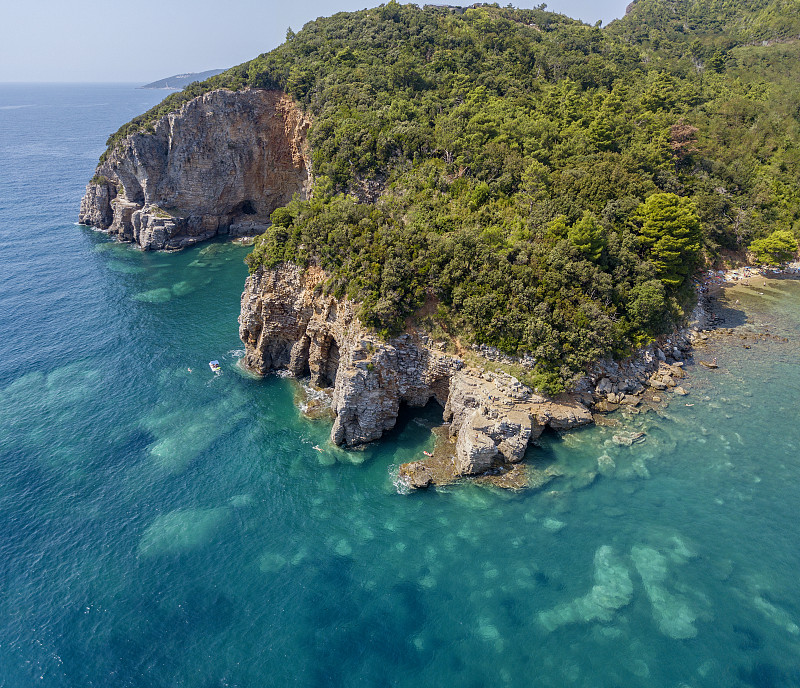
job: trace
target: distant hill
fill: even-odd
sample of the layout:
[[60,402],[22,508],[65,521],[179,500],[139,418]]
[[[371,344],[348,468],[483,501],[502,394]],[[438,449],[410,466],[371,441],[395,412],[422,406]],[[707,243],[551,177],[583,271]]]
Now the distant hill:
[[196,81],[202,81],[225,71],[217,68],[216,70],[210,70],[198,73],[187,73],[171,76],[145,85],[139,88],[148,89],[182,89],[189,84]]

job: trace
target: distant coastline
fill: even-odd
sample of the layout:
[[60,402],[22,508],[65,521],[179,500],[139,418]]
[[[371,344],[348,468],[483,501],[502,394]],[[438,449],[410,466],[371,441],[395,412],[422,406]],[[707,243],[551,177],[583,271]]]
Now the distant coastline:
[[225,71],[221,69],[215,69],[197,73],[186,73],[174,75],[138,87],[142,89],[168,89],[179,90],[196,81],[202,81]]

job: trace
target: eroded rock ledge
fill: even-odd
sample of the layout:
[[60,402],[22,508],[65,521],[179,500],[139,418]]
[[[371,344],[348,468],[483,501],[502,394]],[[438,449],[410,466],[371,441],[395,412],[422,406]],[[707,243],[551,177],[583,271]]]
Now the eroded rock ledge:
[[[244,366],[262,375],[274,370],[286,370],[296,377],[310,376],[313,385],[333,387],[333,410],[335,417],[330,439],[338,445],[353,447],[377,439],[394,426],[402,403],[419,408],[434,399],[443,406],[451,437],[455,440],[454,474],[460,476],[480,475],[496,467],[521,461],[529,443],[539,437],[547,426],[560,431],[592,423],[592,413],[577,397],[566,395],[553,400],[539,396],[510,376],[485,372],[466,366],[461,359],[424,343],[428,338],[411,332],[383,341],[366,330],[357,318],[354,303],[322,295],[318,288],[326,276],[322,270],[312,267],[304,272],[296,266],[286,265],[270,270],[261,268],[247,279],[241,303],[240,336],[246,347]],[[403,468],[410,486],[427,486],[423,463],[416,472],[410,463]]]
[[152,133],[136,133],[125,138],[98,167],[81,203],[79,222],[103,230],[147,249],[178,249],[219,234],[254,235],[266,230],[272,210],[289,202],[295,192],[305,198],[311,187],[311,167],[306,135],[310,122],[289,97],[279,91],[248,89],[236,92],[219,89],[197,97],[155,123]]

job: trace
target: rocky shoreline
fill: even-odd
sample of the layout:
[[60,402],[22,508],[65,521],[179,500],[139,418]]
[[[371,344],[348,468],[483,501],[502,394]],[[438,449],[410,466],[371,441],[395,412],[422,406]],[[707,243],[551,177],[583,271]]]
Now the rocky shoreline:
[[[661,338],[623,361],[600,360],[570,392],[551,399],[536,393],[502,369],[532,368],[536,362],[530,357],[512,358],[491,347],[474,346],[465,360],[423,331],[412,329],[385,342],[363,327],[356,315],[358,305],[319,293],[325,274],[319,269],[286,265],[274,270],[260,269],[247,279],[240,316],[240,334],[246,348],[243,366],[260,375],[281,370],[298,378],[309,377],[312,386],[323,391],[308,407],[314,415],[332,417],[331,442],[349,449],[376,440],[395,425],[401,404],[420,408],[433,399],[442,406],[447,432],[442,434],[433,457],[400,466],[399,477],[408,487],[419,488],[469,477],[511,487],[542,483],[547,476],[532,476],[518,468],[528,448],[546,430],[568,430],[604,420],[601,415],[624,407],[632,411],[659,403],[666,392],[685,396],[683,362],[691,360],[692,344],[706,330],[723,324],[703,286],[690,327]],[[178,249],[220,234],[247,236],[265,231],[272,210],[287,203],[295,193],[305,198],[312,187],[310,153],[306,138],[310,122],[286,93],[247,88],[239,92],[220,90],[206,93],[157,121],[149,132],[128,135],[98,167],[82,201],[79,221],[147,249]]]
[[[247,279],[240,316],[240,335],[245,344],[244,366],[259,375],[278,370],[309,381],[322,392],[308,404],[308,413],[332,419],[331,442],[350,449],[376,440],[395,425],[401,406],[421,407],[434,400],[443,407],[444,430],[433,456],[401,466],[398,476],[409,487],[418,488],[451,482],[467,477],[510,487],[541,484],[553,476],[535,475],[519,467],[528,447],[548,428],[558,432],[605,421],[601,415],[625,407],[633,413],[660,402],[666,392],[685,396],[683,363],[690,359],[694,340],[722,322],[711,307],[714,297],[701,293],[690,327],[658,340],[624,361],[599,361],[568,393],[552,398],[537,394],[503,369],[531,369],[536,363],[531,357],[514,358],[490,347],[476,346],[463,357],[448,352],[446,343],[433,341],[425,331],[412,329],[385,342],[363,327],[356,315],[358,305],[322,294],[323,270],[286,265],[274,270],[260,269]],[[147,249],[178,249],[220,234],[243,237],[265,231],[272,209],[286,204],[295,193],[305,198],[312,187],[310,153],[306,138],[310,122],[286,93],[247,88],[237,93],[221,90],[206,93],[156,121],[150,132],[130,134],[102,161],[82,200],[79,221]]]
[[[433,399],[443,407],[443,428],[432,456],[400,466],[398,478],[409,489],[446,484],[465,478],[485,480],[504,487],[538,486],[555,476],[533,474],[520,466],[527,450],[547,428],[559,432],[591,424],[602,414],[624,407],[631,408],[660,402],[659,393],[687,394],[679,382],[685,377],[684,362],[691,359],[692,343],[707,317],[707,306],[702,299],[694,313],[695,329],[684,329],[647,346],[628,359],[599,361],[571,392],[551,398],[536,393],[509,374],[466,363],[461,357],[447,352],[444,343],[431,341],[427,333],[411,329],[384,342],[358,321],[355,304],[320,292],[326,274],[315,266],[305,270],[286,264],[273,269],[260,268],[247,279],[241,302],[240,336],[245,345],[244,367],[260,375],[282,370],[297,378],[309,378],[312,386],[326,391],[332,416],[331,443],[351,449],[375,440],[394,427],[401,405],[421,408]],[[317,403],[313,413],[321,413]]]

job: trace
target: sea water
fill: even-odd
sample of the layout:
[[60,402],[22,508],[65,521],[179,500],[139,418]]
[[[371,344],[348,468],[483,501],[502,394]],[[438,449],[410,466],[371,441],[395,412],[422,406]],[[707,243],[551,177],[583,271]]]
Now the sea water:
[[[397,465],[430,450],[441,409],[405,410],[393,433],[362,451],[347,453],[328,444],[329,422],[304,420],[295,405],[296,382],[278,377],[255,379],[241,372],[237,321],[247,249],[221,240],[176,253],[145,253],[74,224],[82,191],[108,134],[163,95],[122,85],[97,86],[2,86],[0,94],[0,686],[485,686],[800,686],[800,536],[800,425],[798,421],[800,284],[786,281],[743,291],[727,303],[726,320],[740,335],[715,338],[696,357],[718,357],[718,371],[690,364],[689,397],[674,397],[658,412],[617,417],[621,425],[548,436],[527,457],[538,468],[555,464],[563,475],[540,491],[504,492],[468,484],[411,494],[398,493],[393,478]],[[622,446],[613,437],[623,431],[645,431],[645,443]],[[214,358],[223,364],[218,376],[207,365]]]

